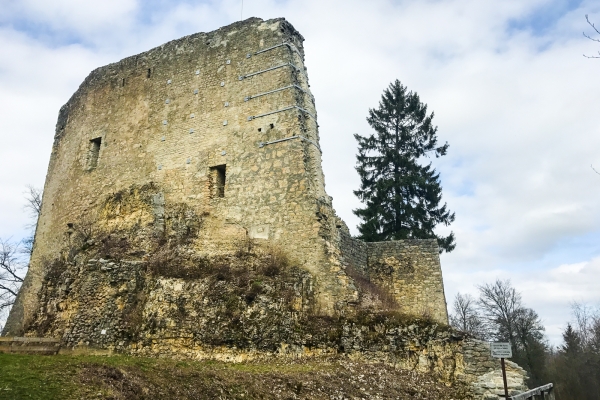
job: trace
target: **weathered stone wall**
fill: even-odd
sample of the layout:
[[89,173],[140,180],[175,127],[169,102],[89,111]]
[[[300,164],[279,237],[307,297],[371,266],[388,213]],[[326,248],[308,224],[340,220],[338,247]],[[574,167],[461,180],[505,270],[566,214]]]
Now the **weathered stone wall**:
[[[183,207],[186,215],[201,216],[191,250],[201,255],[231,252],[239,239],[248,237],[277,243],[297,264],[312,274],[315,282],[315,312],[325,314],[346,313],[359,303],[360,291],[345,267],[349,266],[369,275],[370,279],[392,291],[405,313],[431,312],[436,320],[447,324],[439,259],[427,243],[367,245],[352,238],[331,207],[331,199],[325,192],[315,106],[304,65],[303,38],[284,18],[264,21],[254,18],[210,32],[191,35],[93,71],[65,106],[60,110],[29,271],[3,333],[20,336],[35,316],[47,264],[70,255],[75,234],[88,230],[118,231],[129,237],[134,230],[144,237],[167,235],[165,207]],[[397,262],[414,265],[414,270],[396,266]]]
[[[143,261],[111,261],[100,258],[89,258],[86,252],[79,253],[72,262],[54,266],[45,277],[40,298],[41,307],[27,334],[60,338],[63,352],[113,352],[147,356],[157,356],[184,359],[212,359],[235,362],[281,358],[345,357],[367,361],[388,363],[404,369],[434,374],[447,383],[461,381],[470,384],[477,399],[497,399],[502,386],[499,360],[491,358],[488,344],[462,336],[446,326],[433,323],[427,319],[411,317],[397,313],[375,313],[369,310],[345,317],[315,316],[312,312],[315,300],[314,280],[311,274],[283,260],[272,262],[277,253],[267,247],[246,247],[243,242],[235,257],[224,255],[209,259],[193,258],[194,263],[182,268],[166,263],[158,251]],[[509,362],[508,377],[511,392],[524,390],[525,371]],[[275,270],[267,268],[278,264]]]
[[343,259],[343,263],[364,273],[366,273],[368,269],[367,262],[368,262],[367,245],[366,243],[358,239],[352,237],[346,230],[341,229],[339,230],[340,240],[340,248]]
[[403,240],[383,242],[373,242],[367,243],[368,261],[368,274],[371,280],[390,290],[402,311],[408,313],[426,315],[441,323],[447,323],[448,319],[438,247],[436,239],[429,240]]
[[342,264],[354,269],[365,275],[369,280],[386,289],[392,294],[401,311],[409,314],[430,316],[439,323],[448,324],[448,319],[438,247],[436,240],[405,240],[381,242],[364,242],[351,236],[343,226],[339,231],[339,242]]

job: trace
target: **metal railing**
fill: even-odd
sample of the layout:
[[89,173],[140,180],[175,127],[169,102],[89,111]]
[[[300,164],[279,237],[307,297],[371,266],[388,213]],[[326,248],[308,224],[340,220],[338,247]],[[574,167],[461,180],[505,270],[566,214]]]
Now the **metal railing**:
[[508,398],[511,400],[523,400],[532,399],[539,400],[537,399],[548,400],[554,400],[555,398],[553,388],[553,383],[547,384],[528,391]]

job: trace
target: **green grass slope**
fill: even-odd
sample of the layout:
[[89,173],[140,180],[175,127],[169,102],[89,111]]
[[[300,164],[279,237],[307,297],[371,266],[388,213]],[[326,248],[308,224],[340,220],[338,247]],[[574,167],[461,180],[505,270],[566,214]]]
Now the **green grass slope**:
[[399,370],[380,364],[368,364],[341,359],[325,361],[259,363],[243,363],[237,364],[208,361],[196,362],[114,356],[109,357],[87,356],[47,356],[0,354],[0,399],[154,399],[325,399],[329,400],[356,399],[468,399],[466,388],[462,386],[448,387],[428,375]]

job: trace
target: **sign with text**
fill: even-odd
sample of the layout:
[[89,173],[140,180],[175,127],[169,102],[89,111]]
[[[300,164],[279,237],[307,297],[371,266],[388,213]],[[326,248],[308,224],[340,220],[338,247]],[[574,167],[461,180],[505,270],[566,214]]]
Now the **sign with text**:
[[495,342],[490,343],[491,352],[491,356],[497,358],[511,358],[512,356],[512,351],[510,343],[506,342]]

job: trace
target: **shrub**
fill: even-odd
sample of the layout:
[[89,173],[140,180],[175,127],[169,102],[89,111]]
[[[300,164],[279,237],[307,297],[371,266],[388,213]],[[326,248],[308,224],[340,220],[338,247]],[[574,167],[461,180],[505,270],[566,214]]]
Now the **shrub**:
[[268,277],[274,277],[281,274],[284,271],[288,269],[290,263],[288,258],[285,252],[278,247],[273,245],[271,245],[266,248],[265,255],[265,260],[260,266],[258,273]]
[[111,259],[119,261],[124,258],[131,249],[131,245],[127,237],[123,235],[119,235],[115,233],[109,233],[104,236],[100,238],[98,242],[97,255],[102,258]]
[[251,286],[245,294],[245,299],[247,303],[247,304],[251,304],[255,300],[257,296],[261,294],[263,291],[262,283],[257,281],[254,281]]
[[387,290],[374,283],[361,271],[352,266],[348,266],[346,269],[346,273],[352,278],[358,287],[362,297],[366,294],[371,295],[377,298],[381,303],[381,308],[384,310],[398,309],[398,305],[392,294]]
[[125,327],[125,330],[130,339],[136,338],[138,334],[143,321],[143,312],[146,302],[146,295],[144,290],[139,289],[136,294],[132,302],[128,303],[123,312],[122,316],[122,320]]

